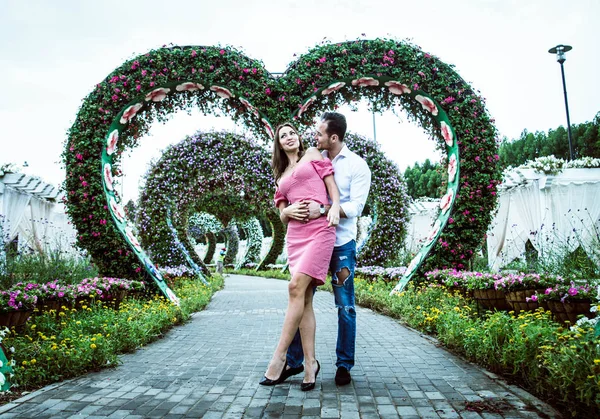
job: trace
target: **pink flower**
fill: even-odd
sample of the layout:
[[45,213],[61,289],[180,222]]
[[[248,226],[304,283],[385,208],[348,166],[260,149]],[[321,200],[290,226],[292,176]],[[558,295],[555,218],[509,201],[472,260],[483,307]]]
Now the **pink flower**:
[[530,296],[532,297],[526,297],[526,301],[529,302],[533,301],[534,302],[538,301],[538,299],[537,295],[533,294],[533,295]]
[[111,210],[113,214],[120,222],[124,222],[125,220],[125,216],[124,212],[122,208],[116,201],[114,197],[110,197],[109,204]]
[[214,85],[210,87],[210,90],[216,93],[219,97],[227,99],[235,96],[227,89],[220,86]]
[[185,91],[192,91],[203,90],[204,86],[203,85],[199,83],[190,82],[186,82],[176,86],[176,91],[180,92]]
[[455,178],[457,170],[457,159],[455,154],[452,154],[449,159],[448,164],[448,182],[453,182]]
[[371,77],[363,77],[358,79],[352,80],[352,84],[353,86],[364,87],[375,86],[379,86],[379,81]]
[[123,124],[127,124],[137,113],[143,107],[143,103],[137,103],[126,108],[122,115],[120,119],[120,123]]
[[578,290],[574,287],[570,287],[568,291],[568,293],[570,296],[574,296],[578,294]]
[[342,88],[347,83],[343,82],[338,82],[330,85],[320,93],[323,95],[328,95]]
[[107,190],[112,191],[113,189],[113,180],[112,175],[111,166],[108,162],[104,166],[104,171],[103,169],[105,185]]
[[146,94],[145,99],[147,101],[159,102],[165,99],[167,95],[170,91],[172,89],[166,88],[157,88]]
[[432,113],[432,115],[436,116],[438,115],[438,111],[437,107],[434,102],[430,99],[421,95],[418,95],[414,97],[419,102],[420,102],[424,110],[426,110]]
[[[443,121],[442,120],[440,124],[441,126],[441,133],[448,147],[451,147],[453,144],[453,134],[449,125]],[[436,115],[437,113],[437,107],[436,109]]]
[[388,86],[389,90],[392,94],[399,95],[405,94],[405,93],[409,94],[411,93],[411,89],[405,84],[403,84],[397,81],[389,81],[384,84]]
[[118,130],[113,130],[109,135],[107,139],[107,144],[106,153],[111,156],[114,152],[116,144],[118,140],[118,136],[119,134]]
[[442,211],[442,213],[446,213],[450,207],[451,204],[453,199],[454,194],[453,190],[450,189],[442,198],[440,202],[440,208]]
[[312,105],[317,98],[316,96],[312,96],[301,106],[299,111],[298,114],[299,117],[307,110],[310,105]]

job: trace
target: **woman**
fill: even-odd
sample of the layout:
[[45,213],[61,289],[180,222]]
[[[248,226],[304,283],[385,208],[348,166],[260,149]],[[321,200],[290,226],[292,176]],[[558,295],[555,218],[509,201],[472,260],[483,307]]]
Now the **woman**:
[[[324,158],[316,148],[310,148],[305,151],[295,128],[287,122],[277,128],[273,147],[272,166],[277,187],[275,195],[275,205],[279,208],[281,221],[288,224],[287,237],[288,262],[292,277],[288,287],[289,295],[287,310],[280,339],[261,384],[266,385],[274,385],[286,380],[286,352],[298,328],[300,329],[305,362],[305,374],[301,389],[305,391],[314,389],[320,365],[315,358],[315,335],[316,323],[312,304],[313,298],[313,285],[324,285],[335,240],[335,227],[339,221],[339,192],[334,180],[332,163]],[[329,204],[328,193],[332,204],[327,216],[308,221],[308,207],[302,200],[313,200],[324,205]]]

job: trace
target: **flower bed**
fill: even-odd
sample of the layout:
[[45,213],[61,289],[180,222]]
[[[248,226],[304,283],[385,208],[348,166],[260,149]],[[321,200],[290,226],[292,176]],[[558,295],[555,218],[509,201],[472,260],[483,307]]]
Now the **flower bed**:
[[[554,405],[558,403],[563,413],[571,417],[600,417],[600,358],[597,348],[600,342],[594,330],[595,320],[581,319],[569,329],[552,320],[551,313],[542,309],[517,315],[505,312],[477,313],[473,300],[448,291],[448,286],[433,282],[411,285],[403,292],[390,295],[391,285],[382,281],[374,282],[359,275],[355,280],[356,303],[402,320],[415,329],[435,335],[440,342],[450,349],[494,372],[506,375],[513,381],[518,382],[529,391]],[[428,276],[450,280],[452,285],[460,275],[439,272]],[[590,311],[594,312],[599,308],[596,302]],[[478,281],[483,281],[484,275],[476,277]]]

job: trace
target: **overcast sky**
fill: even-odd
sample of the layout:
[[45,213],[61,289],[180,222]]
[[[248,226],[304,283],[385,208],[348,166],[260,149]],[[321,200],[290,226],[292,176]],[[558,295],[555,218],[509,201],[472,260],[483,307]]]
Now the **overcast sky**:
[[[186,45],[231,45],[264,62],[268,71],[283,72],[296,54],[302,54],[326,38],[334,42],[356,39],[363,33],[370,39],[380,37],[410,40],[449,64],[487,99],[488,110],[495,119],[501,136],[517,138],[523,130],[544,131],[566,123],[560,66],[547,50],[558,44],[572,45],[565,66],[571,123],[589,122],[600,109],[600,38],[597,21],[600,16],[600,0],[431,0],[427,1],[379,0],[265,0],[171,1],[0,0],[0,79],[3,83],[0,105],[1,141],[0,162],[28,163],[27,173],[38,175],[48,182],[59,184],[65,177],[59,163],[67,128],[73,123],[82,100],[97,83],[125,60],[165,44]],[[151,158],[159,158],[163,148],[200,129],[222,128],[242,130],[225,118],[177,115],[165,126],[157,125],[124,162],[126,199],[137,197],[137,184]],[[376,117],[377,138],[385,151],[402,169],[426,158],[440,159],[433,151],[433,144],[417,128],[389,114]],[[373,117],[364,111],[349,117],[349,128],[364,135],[373,136]]]

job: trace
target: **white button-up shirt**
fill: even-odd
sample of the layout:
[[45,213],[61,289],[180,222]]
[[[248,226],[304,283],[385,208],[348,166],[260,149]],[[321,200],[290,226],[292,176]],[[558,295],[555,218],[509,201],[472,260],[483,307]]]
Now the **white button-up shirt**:
[[[340,205],[347,218],[341,218],[336,230],[336,238],[335,247],[341,246],[357,238],[357,218],[361,215],[367,199],[371,182],[371,172],[366,162],[359,156],[352,152],[345,143],[339,154],[331,161],[334,168],[334,178],[340,193]],[[324,150],[321,155],[328,158],[328,151]]]

